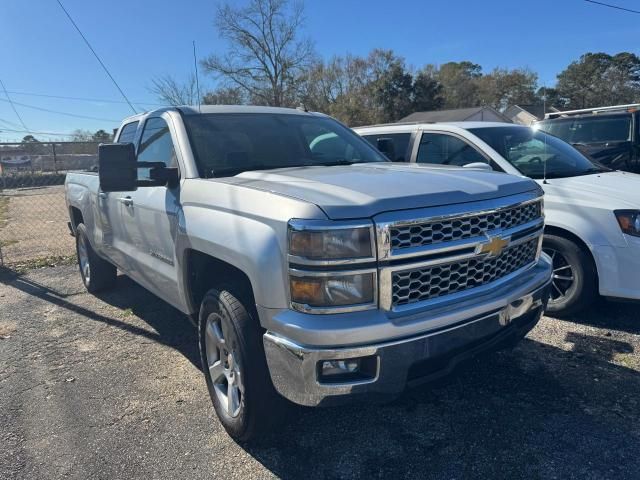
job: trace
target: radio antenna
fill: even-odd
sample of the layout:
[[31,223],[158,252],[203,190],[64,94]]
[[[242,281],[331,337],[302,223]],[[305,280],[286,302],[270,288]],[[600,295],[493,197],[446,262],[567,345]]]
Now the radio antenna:
[[194,71],[195,71],[196,86],[198,101],[198,110],[200,114],[201,112],[201,99],[199,83],[198,69],[197,66],[196,47],[195,40],[192,41],[193,47]]

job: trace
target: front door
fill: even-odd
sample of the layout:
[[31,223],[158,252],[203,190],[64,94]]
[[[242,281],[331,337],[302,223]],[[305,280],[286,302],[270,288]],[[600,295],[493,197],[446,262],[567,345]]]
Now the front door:
[[[175,253],[175,243],[177,232],[179,205],[179,186],[172,188],[159,186],[155,187],[139,187],[135,192],[122,192],[120,206],[128,252],[129,274],[137,281],[169,302],[175,304],[178,300],[178,284]],[[137,152],[137,162],[163,162],[169,167],[178,167],[174,144],[167,121],[161,117],[152,117],[147,119],[143,127]],[[138,180],[149,180],[149,169],[138,169]]]

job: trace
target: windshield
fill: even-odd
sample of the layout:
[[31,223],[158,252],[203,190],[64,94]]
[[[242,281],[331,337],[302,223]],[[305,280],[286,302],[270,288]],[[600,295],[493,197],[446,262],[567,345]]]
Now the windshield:
[[573,144],[586,144],[629,141],[631,133],[631,115],[617,115],[601,116],[597,116],[551,120],[540,122],[537,125],[540,129]]
[[244,171],[306,166],[346,165],[355,163],[382,162],[388,160],[359,136],[334,120],[326,117],[306,115],[262,113],[191,114],[184,117],[201,177],[205,178],[235,175]]
[[607,168],[591,161],[573,147],[565,142],[542,131],[523,127],[510,127],[506,126],[470,129],[468,130],[489,145],[524,175],[536,179],[544,178],[546,173],[546,178],[556,178],[569,177],[609,171]]

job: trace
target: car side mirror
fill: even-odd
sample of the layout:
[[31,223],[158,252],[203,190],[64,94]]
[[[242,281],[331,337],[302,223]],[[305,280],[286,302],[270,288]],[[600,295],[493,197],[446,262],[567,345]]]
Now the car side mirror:
[[110,144],[100,144],[98,147],[98,169],[100,188],[103,192],[126,191],[132,191],[136,189],[137,185],[137,165],[133,143]]
[[482,170],[493,171],[493,168],[488,163],[480,162],[474,162],[463,165],[463,168],[467,168],[478,169]]
[[386,156],[389,160],[394,161],[396,160],[395,148],[395,144],[391,138],[378,138],[376,145],[378,150]]
[[[178,168],[167,167],[163,162],[137,162],[133,143],[111,144],[100,144],[98,148],[98,169],[101,192],[133,191],[140,187],[161,186],[176,187],[179,182]],[[138,180],[138,168],[149,168],[149,180]]]

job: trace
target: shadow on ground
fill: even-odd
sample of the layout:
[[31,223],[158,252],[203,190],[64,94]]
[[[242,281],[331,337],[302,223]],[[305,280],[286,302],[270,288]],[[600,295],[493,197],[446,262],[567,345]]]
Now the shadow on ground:
[[[633,345],[620,339],[588,334],[580,323],[557,342],[570,345],[569,351],[527,338],[514,350],[480,358],[466,364],[447,380],[407,392],[395,402],[381,406],[368,404],[329,409],[292,408],[292,414],[272,435],[243,448],[275,476],[286,478],[633,478],[640,469],[640,372],[610,362],[616,355],[633,353]],[[97,322],[102,322],[176,349],[199,368],[196,333],[183,315],[125,277],[119,276],[117,288],[100,296],[101,300],[124,311],[129,311],[151,328],[141,328],[87,309],[72,302],[74,293],[54,289],[24,277],[12,276],[8,281],[16,288]],[[581,323],[636,334],[637,305],[606,306],[606,318],[602,310],[589,311]]]

